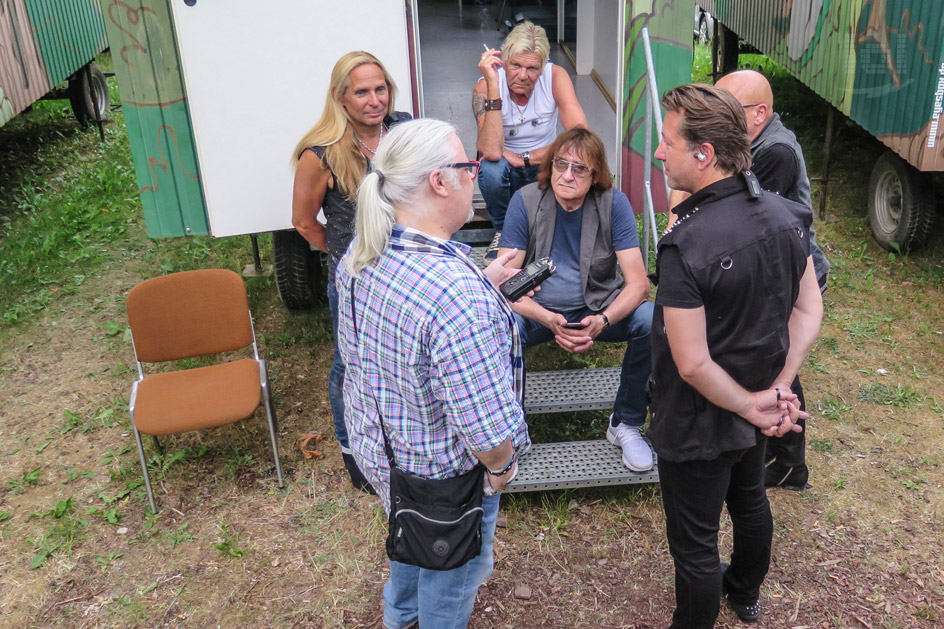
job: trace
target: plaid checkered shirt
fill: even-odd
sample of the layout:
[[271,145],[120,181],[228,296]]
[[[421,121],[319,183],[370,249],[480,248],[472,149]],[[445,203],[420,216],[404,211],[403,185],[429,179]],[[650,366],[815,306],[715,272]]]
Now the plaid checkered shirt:
[[336,279],[339,298],[338,346],[346,365],[344,389],[345,416],[354,457],[389,512],[389,469],[380,422],[382,416],[397,466],[410,473],[433,480],[452,477],[474,468],[477,461],[470,451],[489,451],[510,437],[520,455],[531,446],[523,411],[523,358],[513,315],[507,301],[468,257],[469,246],[442,240],[396,224],[387,250],[354,280],[344,263],[338,265]]

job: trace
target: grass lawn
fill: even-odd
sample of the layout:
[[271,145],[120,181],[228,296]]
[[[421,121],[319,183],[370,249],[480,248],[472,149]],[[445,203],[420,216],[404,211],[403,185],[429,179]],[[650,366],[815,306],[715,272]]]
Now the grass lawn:
[[[127,413],[127,397],[135,371],[124,309],[126,291],[145,278],[183,269],[219,267],[240,271],[252,261],[248,238],[150,240],[146,235],[121,112],[113,110],[104,145],[94,131],[79,131],[64,101],[41,102],[0,129],[0,413],[0,626],[205,626],[378,627],[386,565],[382,544],[387,523],[375,499],[350,488],[336,444],[328,440],[321,458],[305,459],[294,443],[310,430],[333,434],[326,382],[333,348],[328,308],[293,313],[282,308],[272,276],[246,278],[258,333],[275,394],[286,489],[277,490],[262,410],[255,419],[214,431],[168,438],[164,459],[146,444],[160,515],[149,515]],[[942,450],[944,445],[944,379],[941,375],[944,289],[944,240],[939,229],[925,248],[904,256],[889,255],[872,240],[866,219],[868,171],[884,147],[853,124],[837,118],[825,215],[817,217],[817,238],[833,264],[822,333],[802,372],[810,412],[808,452],[813,488],[803,493],[770,491],[775,523],[773,561],[761,598],[769,627],[933,627],[944,621]],[[658,486],[623,487],[510,495],[503,502],[494,573],[479,594],[472,627],[666,627],[673,607],[673,580]],[[743,56],[743,63],[763,64],[773,83],[777,110],[802,139],[811,175],[820,173],[827,104],[761,57]],[[605,412],[530,417],[537,441],[603,437]],[[545,345],[528,353],[531,368],[576,368],[619,364],[623,348],[611,345],[574,358]],[[721,552],[730,552],[730,525],[723,522]],[[734,614],[723,609],[719,625],[737,625]],[[271,241],[261,237],[263,256],[271,256]]]

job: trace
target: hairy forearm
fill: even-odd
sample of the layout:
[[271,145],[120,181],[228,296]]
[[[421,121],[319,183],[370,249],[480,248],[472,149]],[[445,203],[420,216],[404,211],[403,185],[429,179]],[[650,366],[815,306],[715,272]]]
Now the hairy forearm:
[[800,292],[788,323],[790,346],[783,369],[776,379],[776,383],[788,386],[792,383],[819,334],[823,312],[822,295],[819,290],[811,257],[807,259],[807,267],[801,280]]
[[514,449],[510,436],[497,447],[487,451],[472,451],[472,454],[486,467],[490,469],[499,469],[506,465],[512,456]]
[[648,287],[636,283],[632,283],[625,286],[610,305],[608,305],[604,310],[610,323],[612,324],[623,319],[633,313],[648,297],[649,292]]
[[477,90],[473,92],[473,112],[479,126],[476,145],[478,151],[482,153],[483,157],[491,161],[497,161],[502,155],[504,149],[502,115],[500,110],[485,111],[485,101],[499,98],[496,87],[494,96],[490,95],[492,89],[490,85],[487,92]]
[[326,239],[326,231],[325,227],[315,220],[306,220],[294,222],[294,226],[297,232],[302,235],[309,244],[322,251],[327,252]]
[[752,403],[751,393],[738,384],[722,367],[709,358],[694,365],[688,366],[683,372],[680,366],[680,374],[683,379],[713,404],[720,407],[736,413],[741,416],[745,416]]
[[527,319],[541,323],[543,325],[547,326],[547,319],[552,313],[530,297],[523,297],[517,301],[510,304],[513,311]]
[[788,385],[792,383],[814,343],[818,335],[821,322],[821,310],[819,316],[812,312],[799,312],[795,309],[789,323],[790,348],[783,369],[776,379],[776,383],[784,383]]

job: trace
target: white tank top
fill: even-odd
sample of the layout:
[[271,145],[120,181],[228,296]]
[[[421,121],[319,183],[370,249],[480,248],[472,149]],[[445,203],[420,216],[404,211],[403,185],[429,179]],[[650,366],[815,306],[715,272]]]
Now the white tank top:
[[536,83],[528,103],[524,106],[520,106],[512,100],[507,84],[506,74],[504,68],[498,68],[499,88],[503,103],[502,110],[504,147],[517,154],[527,150],[534,150],[551,144],[557,136],[558,110],[553,94],[552,71],[553,64],[549,61],[545,65],[544,71]]

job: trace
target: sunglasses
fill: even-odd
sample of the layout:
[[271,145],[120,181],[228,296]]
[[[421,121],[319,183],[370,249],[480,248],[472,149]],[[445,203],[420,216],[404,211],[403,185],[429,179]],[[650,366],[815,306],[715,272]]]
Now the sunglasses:
[[443,168],[447,168],[466,169],[469,173],[472,180],[476,178],[478,174],[481,161],[469,161],[471,162],[454,163],[443,166]]
[[562,158],[555,158],[552,162],[555,171],[562,173],[566,172],[570,167],[574,176],[578,178],[582,178],[588,176],[592,169],[586,165],[566,160]]

